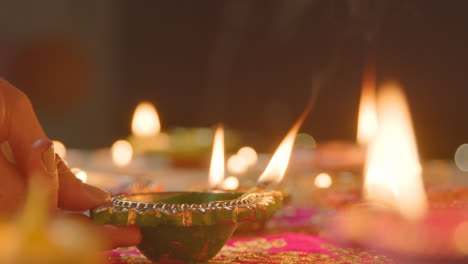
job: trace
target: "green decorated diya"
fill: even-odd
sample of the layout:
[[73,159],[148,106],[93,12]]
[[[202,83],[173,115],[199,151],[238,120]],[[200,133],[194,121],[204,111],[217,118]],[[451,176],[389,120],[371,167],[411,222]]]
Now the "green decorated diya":
[[123,195],[112,198],[112,205],[103,206],[92,210],[91,215],[94,222],[98,224],[135,225],[141,227],[142,241],[137,247],[145,256],[154,261],[160,262],[181,263],[186,262],[191,263],[204,262],[212,258],[218,253],[235,230],[238,224],[245,221],[261,221],[267,219],[277,210],[281,207],[282,199],[282,194],[276,191],[258,192],[244,195],[240,192],[173,192],[147,193]]

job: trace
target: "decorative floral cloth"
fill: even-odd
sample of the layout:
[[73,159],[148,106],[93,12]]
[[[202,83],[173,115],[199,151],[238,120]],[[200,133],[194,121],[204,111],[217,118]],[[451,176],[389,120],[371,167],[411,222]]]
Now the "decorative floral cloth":
[[[395,264],[390,258],[382,255],[374,254],[359,250],[338,248],[331,245],[316,236],[310,235],[291,233],[286,233],[280,235],[265,237],[260,237],[244,239],[233,239],[228,242],[217,256],[207,263],[214,264],[227,264],[231,263],[248,264],[293,264],[306,263],[329,264]],[[125,249],[115,250],[108,253],[108,259],[111,264],[149,264],[153,263],[140,254],[135,248],[130,249]]]
[[[287,264],[306,263],[329,264],[394,264],[395,262],[385,256],[354,249],[348,249],[336,247],[328,243],[317,235],[313,226],[314,217],[316,216],[316,209],[286,207],[276,215],[278,216],[270,222],[267,229],[254,236],[247,238],[242,238],[234,237],[226,244],[218,255],[209,262],[211,264],[227,264],[231,263],[248,264]],[[114,250],[107,253],[110,264],[148,264],[153,263],[147,259],[135,248]]]

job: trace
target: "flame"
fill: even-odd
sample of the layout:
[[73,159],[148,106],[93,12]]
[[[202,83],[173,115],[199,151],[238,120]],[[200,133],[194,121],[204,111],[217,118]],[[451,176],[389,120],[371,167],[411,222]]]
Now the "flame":
[[374,138],[377,131],[378,124],[377,120],[376,103],[375,86],[376,88],[374,60],[373,57],[368,60],[366,64],[366,68],[364,72],[360,102],[358,118],[357,139],[358,144],[362,145],[366,145]]
[[54,148],[56,153],[63,159],[67,158],[66,157],[67,151],[65,146],[62,142],[55,140],[51,141],[53,142]]
[[122,167],[127,165],[131,162],[133,155],[133,149],[131,145],[128,141],[124,140],[118,140],[112,145],[111,150],[113,162],[119,167]]
[[266,186],[273,183],[279,183],[283,178],[288,166],[294,144],[296,136],[303,122],[312,108],[314,103],[312,99],[304,111],[282,141],[272,157],[266,168],[260,177],[257,182],[257,186]]
[[417,219],[424,215],[427,207],[427,203],[421,175],[421,167],[418,156],[416,143],[409,111],[404,94],[400,89],[398,85],[390,83],[384,86],[378,96],[378,113],[379,127],[375,139],[369,146],[368,154],[366,162],[366,170],[364,187],[365,195],[367,199],[381,204],[385,204],[395,208],[405,217],[409,219]]
[[132,133],[137,136],[153,136],[160,132],[160,121],[156,109],[152,103],[146,102],[141,102],[136,108],[133,116],[132,125]]
[[214,137],[212,154],[210,167],[209,174],[209,184],[212,189],[218,189],[223,181],[224,177],[224,132],[223,128],[220,124],[216,130]]

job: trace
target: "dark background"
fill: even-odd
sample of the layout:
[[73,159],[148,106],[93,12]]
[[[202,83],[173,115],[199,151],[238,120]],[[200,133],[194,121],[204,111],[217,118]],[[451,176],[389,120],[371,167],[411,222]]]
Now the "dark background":
[[247,143],[263,151],[272,151],[306,104],[313,88],[320,89],[317,105],[301,129],[320,141],[337,140],[354,140],[363,63],[365,55],[375,49],[378,81],[396,80],[404,87],[409,101],[421,155],[425,158],[452,158],[457,147],[468,140],[468,1],[329,1],[325,0],[243,1],[45,1],[37,4],[22,0],[3,3],[0,13],[0,73],[29,95],[49,136],[64,141],[68,146],[80,148],[104,147],[129,134],[131,113],[140,100],[151,100],[158,109],[164,130],[176,126],[211,126],[219,122],[240,132]]

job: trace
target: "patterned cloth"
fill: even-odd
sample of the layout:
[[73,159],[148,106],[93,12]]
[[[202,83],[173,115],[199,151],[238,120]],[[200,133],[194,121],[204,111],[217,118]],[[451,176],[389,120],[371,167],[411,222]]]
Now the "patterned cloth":
[[[244,239],[233,239],[229,241],[217,256],[207,263],[214,264],[227,264],[231,263],[248,264],[287,264],[306,263],[329,264],[395,264],[392,260],[385,256],[370,253],[358,250],[338,248],[331,245],[316,236],[310,235],[291,233],[286,233],[280,235],[265,237],[260,237]],[[138,250],[132,248],[115,250],[108,253],[108,259],[111,264],[151,264],[152,262],[145,258]]]
[[[217,256],[208,263],[213,264],[226,264],[230,263],[249,264],[286,264],[307,263],[330,264],[392,264],[396,263],[388,257],[359,250],[339,248],[328,243],[314,233],[315,228],[306,228],[313,225],[313,221],[317,211],[314,209],[288,207],[277,214],[278,216],[270,222],[267,229],[254,236],[247,238],[234,237],[228,242]],[[153,263],[147,259],[135,248],[128,249],[120,249],[107,252],[109,262],[112,264],[148,264]],[[289,232],[288,230],[294,230],[294,233]]]

